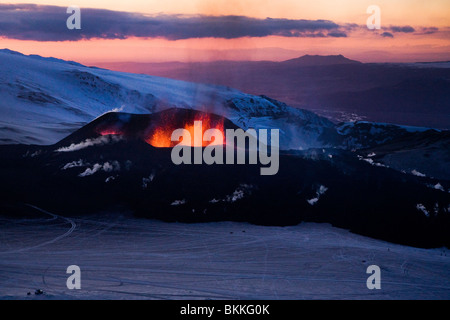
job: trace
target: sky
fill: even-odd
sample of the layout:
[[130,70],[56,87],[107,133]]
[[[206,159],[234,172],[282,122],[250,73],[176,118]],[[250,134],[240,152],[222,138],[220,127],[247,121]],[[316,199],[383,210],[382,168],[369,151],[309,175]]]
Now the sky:
[[[28,3],[24,0],[0,1],[0,48],[7,48],[27,54],[36,54],[76,61],[90,65],[101,62],[123,62],[127,61],[146,62],[231,60],[266,60],[281,61],[307,54],[331,55],[342,54],[349,58],[365,62],[398,62],[443,61],[450,60],[450,0],[213,0],[72,0],[68,1],[38,0]],[[71,4],[80,7],[81,30],[69,30],[65,24],[70,15],[66,11]],[[367,8],[372,5],[380,7],[381,29],[369,30],[366,23],[371,13],[367,13]]]

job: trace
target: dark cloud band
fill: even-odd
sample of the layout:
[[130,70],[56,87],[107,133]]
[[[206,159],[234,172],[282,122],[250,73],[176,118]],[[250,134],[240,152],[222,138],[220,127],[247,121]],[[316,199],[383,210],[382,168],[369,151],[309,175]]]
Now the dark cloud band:
[[413,27],[409,26],[392,26],[388,29],[393,32],[408,33],[412,33],[416,31],[415,30]]
[[388,32],[384,32],[380,35],[383,37],[388,38],[392,38],[394,37],[392,33]]
[[175,40],[197,38],[220,38],[229,39],[247,37],[281,36],[286,37],[346,37],[349,26],[341,26],[329,20],[317,20],[259,19],[242,16],[162,15],[151,15],[96,9],[81,9],[81,30],[69,30],[66,26],[66,21],[69,16],[66,12],[66,7],[36,5],[32,4],[0,4],[0,36],[12,39],[46,41],[75,41],[83,39],[101,38],[106,39],[123,39],[131,37],[160,38]]

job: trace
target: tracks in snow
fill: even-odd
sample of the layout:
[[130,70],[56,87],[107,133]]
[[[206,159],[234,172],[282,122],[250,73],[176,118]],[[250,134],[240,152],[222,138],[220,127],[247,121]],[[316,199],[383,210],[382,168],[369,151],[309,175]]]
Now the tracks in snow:
[[26,247],[10,251],[2,252],[0,252],[0,255],[4,254],[19,253],[31,250],[42,247],[47,245],[52,244],[70,235],[75,230],[77,226],[74,220],[71,219],[66,217],[61,216],[54,214],[30,204],[26,204],[27,206],[47,215],[51,216],[54,220],[59,219],[63,220],[70,224],[72,226],[65,233],[52,239],[33,246]]

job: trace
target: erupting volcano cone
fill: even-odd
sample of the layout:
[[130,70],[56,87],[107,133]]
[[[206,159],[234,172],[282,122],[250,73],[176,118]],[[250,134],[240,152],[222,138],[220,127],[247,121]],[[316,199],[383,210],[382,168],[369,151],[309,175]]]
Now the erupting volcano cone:
[[[225,129],[237,129],[238,127],[229,120],[219,115],[188,109],[171,108],[157,113],[151,114],[108,113],[100,117],[72,134],[57,144],[63,146],[79,143],[88,139],[94,139],[108,135],[112,135],[129,140],[141,140],[157,148],[172,147],[180,142],[171,142],[171,136],[174,130],[179,129],[187,129],[194,137],[194,125],[195,121],[201,121],[202,125],[202,134],[209,129],[218,129],[225,135]],[[205,146],[211,142],[204,142],[200,145],[193,144],[193,146]]]

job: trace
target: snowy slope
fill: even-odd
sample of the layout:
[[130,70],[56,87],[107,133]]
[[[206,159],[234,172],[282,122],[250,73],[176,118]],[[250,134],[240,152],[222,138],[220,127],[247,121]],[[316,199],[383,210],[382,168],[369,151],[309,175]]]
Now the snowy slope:
[[440,133],[441,131],[436,129],[421,127],[408,126],[385,123],[370,122],[364,121],[356,121],[341,123],[336,126],[337,133],[343,137],[342,145],[350,149],[357,149],[368,148],[387,143],[397,139],[406,138],[413,136],[417,133],[429,132]]
[[366,158],[369,154],[372,160],[383,164],[392,168],[403,172],[415,174],[417,176],[423,175],[448,180],[450,180],[450,131],[444,131],[440,132],[433,130],[428,130],[423,132],[417,132],[411,135],[401,138],[394,139],[384,144],[378,145],[368,149],[361,150],[360,154]]
[[[0,265],[0,299],[170,299],[261,300],[276,299],[450,299],[450,258],[447,249],[420,249],[397,245],[352,234],[346,231],[323,224],[305,224],[289,227],[267,227],[228,222],[200,224],[167,223],[130,217],[110,212],[90,218],[80,217],[66,218],[57,212],[26,219],[0,218]],[[66,269],[73,263],[81,268],[81,290],[68,290]],[[378,265],[381,269],[381,290],[369,290],[365,284],[369,276],[366,272],[369,265]],[[45,291],[41,296],[33,293],[38,289]]]
[[173,107],[189,108],[211,112],[227,117],[242,128],[281,128],[281,144],[283,148],[303,149],[310,147],[320,147],[327,143],[321,136],[334,126],[330,121],[311,112],[292,108],[282,103],[263,96],[254,96],[226,87],[193,83],[145,75],[117,72],[82,65],[53,58],[43,58],[35,55],[27,56],[6,49],[0,51],[0,111],[2,115],[0,122],[0,143],[50,144],[55,143],[83,125],[108,111],[115,110],[132,113],[150,113]]

